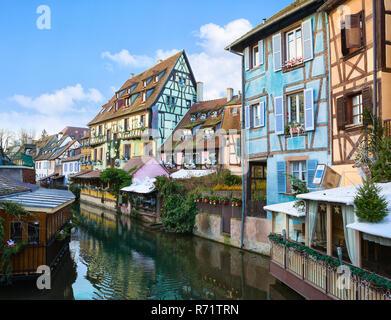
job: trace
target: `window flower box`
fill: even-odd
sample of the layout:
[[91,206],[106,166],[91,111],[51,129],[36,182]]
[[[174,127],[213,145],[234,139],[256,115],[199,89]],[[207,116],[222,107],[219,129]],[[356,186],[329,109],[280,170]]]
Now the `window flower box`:
[[284,67],[285,71],[288,71],[294,69],[295,67],[300,65],[303,64],[303,59],[301,58],[294,58],[285,62]]
[[295,122],[291,123],[289,123],[285,128],[285,135],[290,135],[292,138],[294,135],[299,136],[304,135],[305,133],[305,128],[304,124]]

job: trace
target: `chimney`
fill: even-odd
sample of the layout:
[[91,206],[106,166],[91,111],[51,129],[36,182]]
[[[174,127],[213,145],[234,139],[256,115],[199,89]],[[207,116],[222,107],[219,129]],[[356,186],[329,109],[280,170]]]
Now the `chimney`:
[[227,91],[227,102],[231,101],[233,97],[234,91],[232,88],[228,88]]
[[263,23],[264,25],[267,21],[267,19],[265,18],[263,18]]
[[136,75],[133,73],[132,73],[130,74],[130,78],[132,78]]
[[157,59],[157,64],[159,64],[163,62],[162,58],[161,60],[160,58],[158,61]]
[[202,102],[203,100],[203,86],[204,86],[203,82],[197,82],[197,102]]

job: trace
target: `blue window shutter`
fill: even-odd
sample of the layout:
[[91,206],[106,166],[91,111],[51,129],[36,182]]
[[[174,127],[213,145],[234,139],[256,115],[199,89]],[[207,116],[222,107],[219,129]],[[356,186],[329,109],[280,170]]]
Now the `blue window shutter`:
[[274,100],[275,106],[275,132],[277,135],[281,135],[284,134],[284,115],[283,98],[281,95],[280,97],[276,97]]
[[308,160],[307,163],[307,185],[309,189],[311,189],[318,188],[312,183],[314,178],[318,162],[317,160]]
[[272,39],[273,47],[273,57],[274,71],[276,72],[281,70],[282,68],[282,50],[281,37],[281,33],[274,35]]
[[314,115],[314,91],[311,87],[310,89],[306,89],[304,92],[304,99],[305,119],[305,130],[307,131],[311,131],[315,130]]
[[244,51],[245,61],[245,70],[249,70],[250,68],[250,56],[249,47],[246,47]]
[[286,162],[277,162],[277,185],[278,193],[286,193],[287,189],[286,170]]
[[308,61],[313,59],[313,40],[312,23],[312,19],[308,19],[302,23],[303,46],[303,62]]
[[245,127],[246,129],[250,129],[251,125],[250,116],[250,107],[251,106],[247,105],[245,107]]
[[259,115],[260,123],[260,127],[264,127],[265,125],[265,102],[261,101],[263,102],[260,102],[259,109]]
[[258,44],[259,58],[259,64],[262,65],[264,64],[264,42],[262,39],[261,42],[260,40]]

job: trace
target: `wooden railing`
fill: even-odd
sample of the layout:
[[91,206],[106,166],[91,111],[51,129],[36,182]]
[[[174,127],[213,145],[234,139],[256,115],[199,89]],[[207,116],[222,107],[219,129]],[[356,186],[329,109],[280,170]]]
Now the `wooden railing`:
[[[290,273],[313,286],[323,293],[334,299],[341,300],[391,300],[391,293],[384,288],[376,286],[357,275],[343,276],[339,273],[337,268],[326,263],[312,258],[282,244],[278,243],[272,241],[271,259],[275,263]],[[348,267],[346,269],[348,273]]]
[[391,137],[391,119],[384,120],[384,126],[385,132],[388,137]]

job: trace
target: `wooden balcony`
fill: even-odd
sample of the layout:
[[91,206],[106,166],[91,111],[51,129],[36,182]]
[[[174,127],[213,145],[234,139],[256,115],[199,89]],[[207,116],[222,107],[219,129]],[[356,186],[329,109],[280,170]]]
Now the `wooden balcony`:
[[351,274],[350,281],[347,281],[347,285],[340,285],[342,279],[348,277],[341,277],[336,267],[321,260],[317,260],[309,255],[297,251],[291,247],[290,248],[283,244],[277,242],[271,241],[271,252],[270,273],[275,277],[309,300],[391,300],[391,293],[385,288],[377,285],[357,275]]

